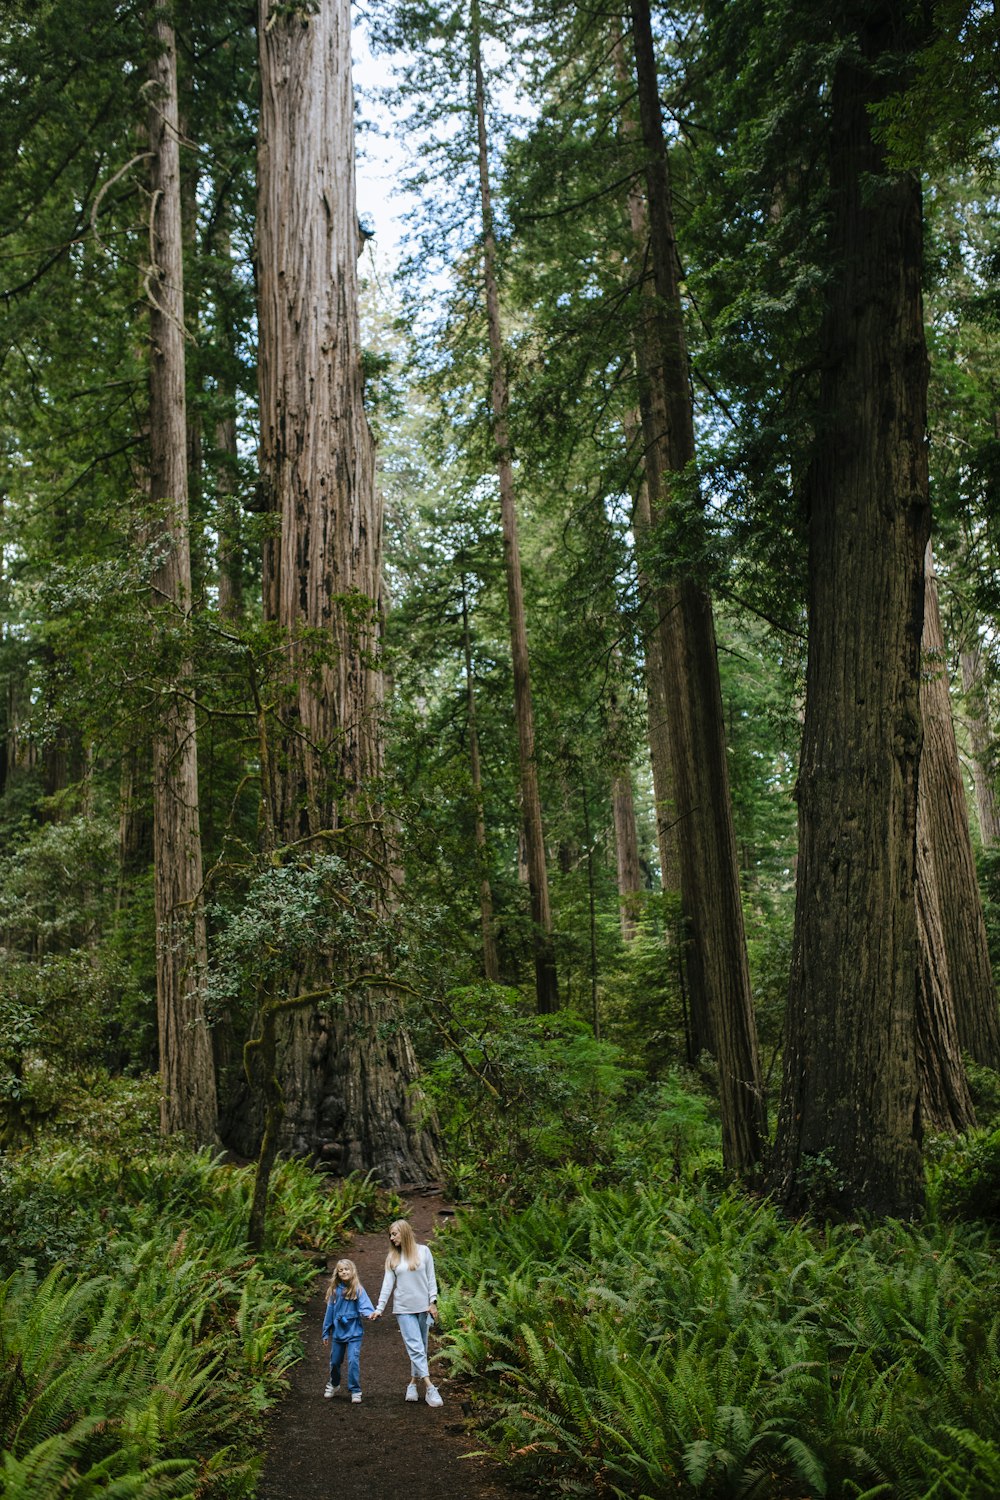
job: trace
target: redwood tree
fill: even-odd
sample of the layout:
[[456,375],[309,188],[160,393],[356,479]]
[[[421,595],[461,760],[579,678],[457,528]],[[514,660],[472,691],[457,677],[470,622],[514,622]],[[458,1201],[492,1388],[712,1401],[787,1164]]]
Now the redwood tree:
[[466,576],[463,571],[460,577],[464,667],[465,671],[468,738],[471,786],[474,803],[475,850],[477,859],[484,976],[489,982],[499,982],[500,975],[494,924],[494,905],[489,871],[488,848],[483,798],[483,783],[476,704],[475,679],[472,655]]
[[[153,818],[159,1054],[161,1083],[161,1127],[165,1133],[181,1130],[208,1144],[217,1137],[217,1102],[211,1037],[205,1022],[202,989],[207,958],[199,810],[197,739],[190,659],[183,658],[167,686],[153,742]],[[159,557],[151,583],[161,631],[183,631],[192,605],[188,510],[182,223],[175,39],[166,8],[155,4],[151,12],[152,41],[148,126],[151,187],[150,230],[152,263],[148,275],[150,319],[150,477],[151,539]]]
[[920,803],[927,820],[929,842],[941,913],[942,935],[947,954],[958,1043],[977,1063],[994,1068],[1000,1063],[1000,1019],[969,827],[966,798],[952,716],[944,642],[932,548],[927,546],[921,699],[924,733],[920,773]]
[[800,1202],[821,1173],[831,1208],[845,1213],[908,1214],[922,1202],[917,1034],[917,918],[914,898],[918,767],[921,738],[919,694],[924,552],[930,530],[925,430],[927,370],[921,295],[922,223],[918,176],[892,170],[873,132],[872,107],[901,83],[900,54],[910,41],[903,5],[884,0],[850,12],[853,23],[835,66],[831,90],[829,276],[819,350],[821,377],[813,458],[807,480],[809,523],[809,636],[806,711],[798,784],[799,834],[795,924],[782,1091],[774,1159],[774,1185],[787,1202]]
[[[304,850],[336,840],[338,852],[354,851],[376,885],[390,870],[380,805],[382,676],[377,658],[381,601],[382,506],[375,486],[373,445],[363,402],[356,260],[361,246],[355,203],[349,0],[324,0],[303,10],[259,0],[261,111],[258,157],[258,255],[260,459],[265,502],[274,522],[264,558],[264,607],[287,649],[286,691],[282,707],[282,752],[274,777],[275,824],[279,838]],[[336,1012],[292,1011],[277,1064],[284,1090],[283,1146],[323,1153],[339,1171],[374,1168],[392,1182],[426,1177],[435,1167],[433,1144],[415,1116],[415,1056],[393,1001],[380,992],[358,988]],[[323,960],[304,956],[299,988],[317,989]],[[372,892],[375,906],[390,899],[384,886]]]
[[[722,1098],[724,1158],[729,1166],[746,1171],[760,1161],[766,1137],[766,1123],[751,995],[726,757],[725,733],[711,600],[697,581],[683,575],[655,589],[665,681],[685,946],[685,961],[692,1006],[703,1018],[706,1041],[718,1060]],[[648,299],[648,328],[640,331],[638,343],[646,473],[652,525],[670,501],[673,485],[695,456],[693,414],[669,178],[648,0],[632,0],[633,33],[647,195],[650,257],[655,295]]]
[[973,785],[981,842],[989,849],[1000,843],[1000,812],[994,787],[993,768],[995,749],[990,731],[989,702],[980,644],[976,641],[960,653],[960,666],[970,745]]

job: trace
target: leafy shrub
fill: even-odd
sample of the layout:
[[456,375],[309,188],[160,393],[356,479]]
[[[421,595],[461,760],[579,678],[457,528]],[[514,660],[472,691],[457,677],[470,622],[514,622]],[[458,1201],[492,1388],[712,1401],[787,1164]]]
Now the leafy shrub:
[[976,1064],[971,1058],[965,1057],[964,1061],[969,1087],[979,1126],[985,1128],[997,1128],[1000,1124],[1000,1074],[990,1068]]
[[80,948],[90,943],[110,918],[117,881],[117,828],[113,820],[81,813],[67,818],[28,827],[22,830],[15,849],[0,859],[0,931],[8,946],[33,952],[52,953]]
[[1000,1129],[986,1134],[976,1134],[945,1144],[935,1195],[943,1215],[967,1219],[977,1219],[992,1223],[1000,1223]]
[[438,1113],[447,1143],[445,1168],[450,1188],[460,1194],[474,1190],[485,1195],[535,1193],[541,1175],[567,1162],[593,1166],[605,1160],[607,1131],[635,1078],[622,1064],[618,1048],[595,1040],[587,1026],[569,1013],[541,1017],[520,1008],[516,992],[487,984],[451,991],[440,1003],[434,1021],[447,1046],[429,1061],[423,1084]]
[[116,1039],[135,1001],[128,972],[115,960],[90,951],[48,957],[38,962],[7,960],[0,969],[0,1143],[8,1149],[25,1143],[43,1122],[54,1120],[65,1108],[68,1093],[81,1090],[100,1073],[107,1077],[106,1065],[116,1052]]

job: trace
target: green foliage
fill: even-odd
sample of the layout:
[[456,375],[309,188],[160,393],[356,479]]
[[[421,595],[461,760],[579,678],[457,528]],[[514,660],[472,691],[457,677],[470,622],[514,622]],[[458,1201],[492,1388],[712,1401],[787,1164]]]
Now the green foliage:
[[995,136],[998,120],[995,82],[1000,54],[1000,40],[994,11],[971,0],[938,0],[933,9],[933,26],[929,28],[908,85],[882,104],[875,115],[895,166],[920,170],[930,161],[972,162],[981,173],[995,171]]
[[566,1161],[593,1167],[604,1155],[606,1132],[634,1080],[614,1046],[596,1041],[583,1023],[567,1012],[543,1018],[527,1011],[513,991],[483,984],[452,991],[435,1003],[426,1025],[444,1045],[426,1064],[425,1086],[435,1106],[447,1144],[446,1170],[452,1191],[490,1197],[532,1194],[547,1172]]
[[458,1372],[476,1372],[491,1437],[529,1482],[554,1484],[560,1493],[606,1492],[620,1497],[680,1495],[795,1500],[805,1496],[930,1495],[941,1471],[949,1476],[940,1493],[985,1500],[996,1457],[992,1411],[1000,1380],[1000,1304],[991,1270],[997,1247],[981,1233],[890,1224],[866,1236],[854,1226],[823,1232],[784,1220],[770,1204],[678,1187],[654,1169],[630,1186],[596,1190],[575,1177],[562,1197],[543,1196],[503,1223],[485,1211],[464,1216],[449,1230],[440,1254],[448,1291],[448,1359]]
[[626,1057],[653,1079],[663,1076],[678,1060],[686,1057],[688,1049],[675,934],[679,929],[680,899],[652,891],[643,903],[635,936],[601,967],[601,1017],[605,1033],[621,1047]]
[[280,994],[289,977],[301,970],[304,955],[328,952],[347,970],[346,955],[351,953],[355,969],[362,969],[377,961],[388,939],[387,925],[375,915],[372,888],[339,855],[303,855],[287,855],[287,863],[270,864],[253,877],[238,904],[228,907],[220,905],[211,912],[217,926],[212,969],[207,988],[209,1000],[220,1007],[264,994]]
[[983,893],[984,916],[986,923],[992,964],[995,974],[1000,973],[1000,849],[981,849],[978,854],[977,865]]
[[21,1145],[43,1121],[61,1118],[78,1126],[80,1116],[99,1115],[98,1100],[109,1069],[118,1059],[121,1033],[131,1022],[140,1005],[129,976],[118,961],[100,952],[74,952],[33,963],[8,958],[0,970],[0,1146]]
[[82,813],[24,830],[15,848],[0,860],[0,929],[9,945],[39,952],[63,951],[92,942],[97,931],[108,920],[116,877],[117,831],[109,821]]
[[4,1451],[0,1493],[26,1500],[107,1494],[138,1500],[197,1496],[201,1500],[248,1500],[255,1490],[260,1464],[262,1417],[285,1386],[287,1369],[299,1356],[297,1299],[312,1281],[314,1249],[330,1247],[383,1204],[373,1183],[354,1178],[337,1187],[299,1162],[282,1163],[274,1178],[271,1239],[277,1249],[267,1257],[248,1256],[244,1244],[252,1174],[200,1156],[153,1153],[138,1158],[77,1149],[10,1159],[0,1181],[0,1262],[7,1276],[0,1286],[0,1444]]
[[1000,1128],[987,1133],[977,1133],[957,1140],[941,1143],[942,1158],[937,1169],[936,1197],[942,1214],[962,1219],[977,1220],[992,1224],[1000,1224]]
[[[652,1170],[677,1181],[718,1180],[722,1173],[717,1104],[691,1075],[676,1071],[650,1084],[614,1044],[596,1041],[584,1023],[567,1013],[538,1018],[513,992],[480,984],[438,999],[417,1035],[425,1050],[425,1086],[434,1104],[444,1140],[444,1168],[451,1190],[476,1202],[524,1204],[541,1191],[560,1191],[567,1171],[571,1185],[580,1182],[631,1182],[641,1180]],[[431,1052],[430,1040],[438,1037],[438,1052]]]
[[970,1057],[964,1057],[965,1069],[970,1093],[976,1113],[977,1122],[982,1127],[997,1128],[1000,1124],[1000,1075],[994,1070],[975,1063]]

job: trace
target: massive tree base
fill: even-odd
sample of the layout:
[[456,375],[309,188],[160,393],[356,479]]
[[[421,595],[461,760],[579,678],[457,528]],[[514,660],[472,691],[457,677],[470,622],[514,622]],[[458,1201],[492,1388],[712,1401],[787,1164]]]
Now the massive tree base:
[[[409,1037],[401,1027],[392,1025],[391,1007],[370,1000],[354,1001],[334,1016],[319,1011],[283,1018],[278,1045],[278,1075],[284,1090],[284,1117],[278,1129],[279,1152],[314,1159],[339,1176],[370,1171],[387,1187],[436,1179],[440,1172],[434,1115],[419,1085],[417,1064]],[[256,1157],[263,1129],[263,1102],[259,1079],[251,1095],[244,1077],[234,1088],[224,1119],[224,1139],[243,1156]]]

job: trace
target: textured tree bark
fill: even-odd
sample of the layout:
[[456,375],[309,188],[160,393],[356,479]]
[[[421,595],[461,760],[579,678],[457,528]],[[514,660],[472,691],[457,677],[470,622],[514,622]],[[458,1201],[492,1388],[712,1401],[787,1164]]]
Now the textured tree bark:
[[216,424],[215,443],[218,455],[216,481],[218,549],[218,604],[221,617],[228,622],[239,625],[244,615],[244,585],[240,506],[236,495],[237,447],[237,427],[235,415],[230,414]]
[[[674,779],[670,753],[669,708],[669,692],[663,664],[662,622],[659,616],[652,624],[645,638],[645,672],[648,737],[655,806],[658,851],[660,858],[661,888],[666,893],[677,895],[680,890],[680,867],[675,809]],[[637,497],[634,514],[637,537],[648,534],[650,523],[647,483],[643,480]],[[646,580],[640,577],[640,588],[647,592]]]
[[900,82],[885,62],[905,34],[901,6],[890,1],[869,7],[857,28],[857,47],[839,61],[833,79],[830,160],[832,215],[828,250],[831,273],[821,337],[822,373],[814,454],[808,476],[810,597],[806,713],[799,776],[799,862],[783,1085],[773,1163],[774,1190],[790,1205],[802,1203],[819,1166],[827,1177],[826,1198],[832,1212],[907,1215],[919,1209],[923,1194],[916,1021],[918,960],[915,861],[920,723],[919,680],[924,551],[930,530],[925,435],[927,366],[921,300],[922,219],[919,181],[911,175],[891,175],[882,148],[872,139],[870,107]]
[[[684,576],[677,582],[657,590],[667,701],[682,906],[685,923],[684,947],[693,1034],[711,1049],[718,1061],[722,1107],[724,1160],[733,1170],[748,1171],[760,1161],[766,1139],[766,1120],[749,977],[727,764],[723,713],[711,603],[702,588]],[[671,477],[689,465],[695,456],[692,407],[667,163],[648,0],[631,0],[640,119],[645,152],[649,238],[655,293],[649,304],[653,320],[648,332],[640,332],[640,367],[647,366],[640,390],[652,524],[670,498]]]
[[481,928],[482,933],[484,978],[493,983],[499,982],[499,965],[494,926],[493,898],[489,874],[489,862],[484,809],[480,752],[476,710],[475,687],[468,613],[465,575],[461,578],[462,600],[463,644],[465,662],[469,743],[470,770],[475,808],[475,846],[479,877]]
[[642,884],[639,862],[638,842],[632,781],[630,773],[624,769],[614,776],[612,782],[612,805],[615,836],[616,863],[622,936],[626,944],[634,938],[637,930],[637,900]]
[[478,135],[478,158],[483,234],[484,274],[491,360],[493,435],[500,494],[519,755],[521,806],[532,920],[537,1008],[540,1014],[556,1012],[559,1003],[542,816],[535,752],[535,735],[510,436],[508,422],[509,396],[501,327],[499,296],[495,270],[495,244],[489,179],[483,74],[480,55],[478,3],[472,2],[472,40]]
[[[265,550],[263,587],[266,617],[280,626],[288,651],[281,765],[274,766],[274,826],[286,843],[347,826],[367,870],[390,869],[380,798],[382,678],[377,658],[381,612],[381,502],[375,486],[373,445],[363,403],[356,261],[360,244],[355,202],[349,0],[324,0],[299,10],[259,0],[261,110],[258,155],[258,260],[260,457],[265,503],[275,522]],[[417,1117],[416,1060],[396,1003],[383,994],[355,993],[334,1016],[314,1007],[288,1017],[277,1049],[285,1112],[279,1140],[282,1148],[322,1155],[337,1170],[372,1169],[391,1182],[420,1180],[437,1170],[433,1140]],[[299,988],[318,987],[306,962]]]
[[257,1159],[248,1225],[247,1240],[250,1249],[259,1253],[264,1249],[266,1237],[266,1217],[271,1175],[278,1154],[281,1128],[284,1118],[284,1096],[278,1077],[277,1023],[279,1014],[272,997],[268,997],[261,1006],[259,1035],[246,1043],[244,1049],[244,1067],[248,1082],[254,1084],[254,1060],[257,1065],[263,1102],[263,1125]]
[[958,1041],[948,949],[942,926],[942,912],[929,824],[928,801],[923,784],[923,767],[926,747],[922,755],[917,814],[916,902],[919,961],[917,999],[917,1060],[920,1095],[920,1115],[923,1126],[940,1133],[961,1133],[976,1123]]
[[926,552],[921,697],[923,728],[919,789],[921,812],[926,821],[948,963],[959,1047],[981,1065],[1000,1067],[1000,1018],[968,820],[966,798],[953,722],[944,641],[931,543]]
[[960,664],[971,750],[973,785],[981,841],[985,848],[995,847],[1000,841],[1000,813],[994,785],[995,748],[989,725],[989,702],[979,645],[960,654]]
[[[175,682],[167,687],[164,709],[153,738],[153,810],[154,892],[157,938],[157,1000],[162,1132],[185,1131],[200,1143],[214,1143],[218,1132],[216,1089],[211,1038],[204,1015],[202,980],[207,959],[199,811],[196,721],[190,686],[190,662],[182,662]],[[175,42],[166,7],[153,4],[150,15],[154,46],[150,77],[149,144],[151,166],[150,367],[150,503],[153,532],[161,556],[152,578],[153,599],[165,630],[183,621],[192,606],[188,516],[182,231]]]

